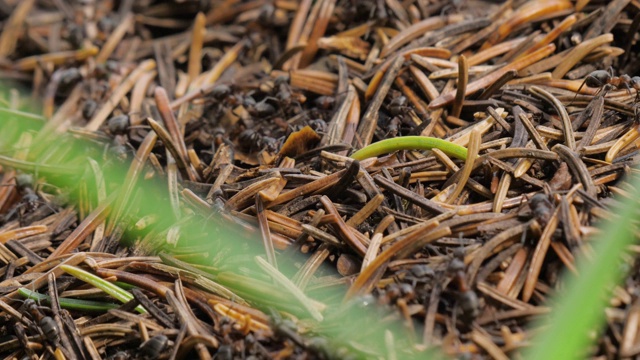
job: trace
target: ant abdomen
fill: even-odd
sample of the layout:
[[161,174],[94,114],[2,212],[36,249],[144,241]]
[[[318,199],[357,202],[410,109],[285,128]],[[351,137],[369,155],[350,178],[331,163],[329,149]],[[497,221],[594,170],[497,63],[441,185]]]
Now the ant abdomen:
[[600,87],[608,83],[611,78],[611,76],[608,71],[604,70],[597,70],[592,72],[587,76],[585,80],[585,84],[589,87]]

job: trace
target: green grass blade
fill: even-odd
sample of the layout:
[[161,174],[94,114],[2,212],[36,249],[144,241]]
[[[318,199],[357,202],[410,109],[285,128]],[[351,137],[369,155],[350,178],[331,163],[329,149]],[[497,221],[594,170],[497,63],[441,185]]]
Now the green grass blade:
[[621,257],[626,247],[634,242],[634,227],[630,224],[637,219],[637,208],[640,201],[640,182],[635,178],[633,195],[622,202],[622,206],[616,213],[620,216],[614,221],[609,221],[602,227],[602,233],[592,241],[595,255],[593,259],[580,258],[578,262],[579,277],[565,272],[566,289],[556,298],[557,302],[549,316],[540,321],[535,325],[545,327],[533,341],[533,346],[525,352],[525,359],[544,359],[553,360],[582,359],[589,355],[586,351],[593,340],[589,335],[592,330],[599,330],[605,321],[605,308],[610,297],[612,288],[620,282],[625,274],[623,269]]
[[[134,296],[122,288],[88,272],[76,267],[67,265],[60,265],[61,269],[71,275],[83,281],[100,289],[109,295],[123,303],[133,300]],[[141,306],[137,306],[136,309],[138,312],[143,314],[148,312]]]
[[[104,312],[109,310],[118,308],[119,305],[111,303],[87,300],[66,298],[59,298],[58,300],[60,307],[70,310],[93,312]],[[32,291],[25,288],[19,288],[18,293],[22,296],[40,302],[51,304],[49,296]]]

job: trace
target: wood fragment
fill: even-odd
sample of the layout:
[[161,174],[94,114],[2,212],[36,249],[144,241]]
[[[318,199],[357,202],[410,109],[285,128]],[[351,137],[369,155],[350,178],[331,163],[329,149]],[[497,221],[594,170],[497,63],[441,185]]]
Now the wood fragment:
[[361,141],[361,146],[368,146],[372,141],[378,118],[378,111],[381,107],[382,103],[388,92],[392,83],[397,75],[404,61],[403,57],[397,57],[386,72],[383,79],[374,96],[362,117],[358,126],[357,134]]
[[456,93],[452,111],[451,115],[455,117],[459,117],[462,110],[463,103],[466,91],[469,75],[469,70],[465,55],[461,55],[458,59],[458,79]]

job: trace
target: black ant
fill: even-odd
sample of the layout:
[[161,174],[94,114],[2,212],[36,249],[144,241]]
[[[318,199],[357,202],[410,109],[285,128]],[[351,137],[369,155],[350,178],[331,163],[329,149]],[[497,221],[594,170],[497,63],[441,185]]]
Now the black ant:
[[16,185],[19,192],[23,195],[22,200],[25,205],[28,209],[32,211],[36,208],[39,197],[36,193],[34,189],[34,179],[32,175],[24,173],[19,173],[15,178]]
[[206,118],[213,120],[222,116],[228,109],[233,108],[243,103],[243,97],[237,93],[238,88],[234,85],[220,84],[216,84],[210,91],[205,99],[205,113],[207,114]]
[[98,104],[95,100],[91,99],[87,99],[83,104],[82,106],[82,110],[81,110],[83,118],[88,121],[91,119],[97,110],[99,105]]
[[23,305],[27,311],[33,319],[38,325],[39,329],[47,340],[52,346],[58,346],[60,339],[60,330],[57,324],[54,319],[49,316],[44,315],[37,304],[33,299],[26,299]]
[[[285,109],[289,111],[289,107],[295,104],[299,107],[300,106],[296,101],[286,97],[284,94],[279,97],[268,96],[257,102],[252,96],[248,96],[243,100],[243,104],[248,113],[254,118],[263,119],[267,119],[272,117],[280,111],[285,115]],[[272,104],[278,105],[278,110],[276,107]],[[297,110],[293,112],[301,112]]]
[[233,359],[233,351],[234,351],[232,346],[227,344],[224,344],[220,346],[215,354],[214,359],[218,360],[222,360]]
[[441,16],[445,16],[452,13],[459,13],[463,8],[463,7],[467,5],[465,0],[452,0],[449,4],[445,5],[441,8],[440,15]]
[[[96,69],[96,77],[90,77],[94,74],[87,75],[87,77],[84,77],[80,80],[85,80],[81,83],[82,89],[81,96],[79,102],[83,105],[80,107],[83,120],[89,121],[93,117],[100,107],[100,99],[104,99],[110,88],[107,81],[95,78],[99,76]],[[70,73],[68,77],[74,74]]]
[[247,111],[250,115],[256,118],[266,118],[270,117],[276,113],[276,109],[274,106],[267,102],[267,100],[271,100],[276,102],[280,100],[272,97],[267,97],[262,100],[258,103],[252,96],[248,96],[243,100],[243,104]]
[[47,96],[52,99],[57,96],[64,96],[68,95],[71,90],[77,83],[83,79],[83,76],[80,70],[76,68],[62,68],[57,70],[52,74],[50,83],[48,85],[46,90]]
[[256,101],[253,96],[253,91],[245,96],[242,101],[244,107],[249,114],[255,118],[266,119],[279,114],[287,116],[290,114],[296,115],[302,112],[301,104],[305,99],[303,95],[293,92],[286,76],[280,76],[274,80],[272,90],[266,90],[266,96],[259,101]]
[[435,270],[428,265],[424,264],[416,264],[407,269],[400,270],[396,275],[404,275],[403,279],[406,281],[409,281],[414,288],[418,285],[425,285],[432,281],[435,276]]
[[120,114],[122,115],[117,115],[112,117],[107,120],[107,129],[110,134],[115,135],[123,135],[127,134],[129,130],[131,125],[129,116],[125,114]]
[[139,352],[143,358],[148,359],[155,359],[159,358],[162,353],[166,350],[169,344],[168,337],[162,334],[160,334],[152,337],[140,345]]
[[[343,348],[336,348],[334,344],[330,344],[328,340],[319,336],[311,337],[307,337],[300,334],[300,330],[298,326],[294,321],[284,318],[275,309],[270,309],[270,324],[277,338],[290,340],[293,343],[301,348],[310,350],[318,354],[321,359],[330,359],[351,358],[346,354],[342,354],[346,350]],[[260,350],[264,353],[264,349],[258,349]],[[260,345],[257,341],[256,344]]]
[[532,212],[533,217],[540,225],[543,229],[548,224],[552,216],[555,209],[554,205],[552,204],[547,195],[540,193],[536,193],[532,198],[528,200],[528,204]]
[[408,302],[416,298],[415,288],[412,284],[399,282],[399,283],[393,282],[388,284],[383,290],[379,290],[379,302],[386,305],[391,304],[395,304],[398,300],[403,299]]
[[142,138],[131,130],[138,129],[148,129],[149,127],[145,125],[132,125],[130,116],[126,114],[121,114],[109,118],[106,123],[106,131],[113,137],[113,141],[105,149],[105,159],[108,152],[115,157],[118,161],[123,162],[127,161],[130,157],[134,157],[136,152],[134,147],[131,142],[142,142]]
[[[39,205],[43,203],[43,202],[35,189],[35,181],[32,175],[24,173],[20,173],[14,177],[15,185],[11,184],[3,185],[4,186],[16,186],[19,195],[21,195],[21,200],[5,214],[2,219],[5,223],[17,213],[22,223],[22,217],[27,213],[33,212],[38,209]],[[45,205],[55,212],[55,209],[51,208],[45,201]]]
[[328,126],[326,122],[322,119],[318,118],[319,119],[312,119],[307,121],[307,125],[311,127],[312,129],[318,133],[323,134],[326,132]]
[[[545,193],[537,193],[530,197],[528,195],[524,195],[516,213],[518,213],[518,217],[524,220],[528,220],[529,228],[524,230],[521,234],[520,239],[520,244],[525,244],[530,231],[534,234],[539,234],[542,230],[549,222],[555,210],[555,206],[550,199],[548,189],[545,189]],[[528,206],[530,213],[525,210]]]
[[232,94],[232,89],[229,85],[225,84],[219,84],[212,88],[210,94],[215,100],[220,101],[224,100]]
[[149,126],[145,125],[132,125],[130,115],[135,115],[132,113],[128,114],[123,114],[114,116],[108,119],[106,128],[109,133],[114,136],[119,135],[128,136],[131,129],[149,129]]
[[464,253],[464,248],[459,248],[454,251],[451,261],[448,265],[446,270],[452,277],[453,282],[455,283],[458,291],[457,298],[460,318],[466,323],[475,319],[480,314],[480,302],[477,295],[468,284],[465,274]]
[[399,95],[391,100],[387,108],[389,112],[392,116],[398,116],[406,114],[407,111],[411,109],[408,105],[408,100],[404,95]]
[[274,91],[276,91],[275,96],[282,108],[288,112],[295,114],[302,112],[301,102],[302,104],[306,99],[303,95],[297,92],[293,91],[286,76],[280,76],[275,79],[274,84]]
[[336,101],[335,97],[331,96],[324,95],[320,96],[314,100],[314,105],[319,108],[323,110],[329,111],[333,109],[335,105]]
[[298,327],[294,321],[284,318],[274,309],[270,309],[270,318],[271,326],[274,330],[275,336],[279,338],[287,338],[294,342],[298,346],[304,347],[305,343],[303,337],[299,333]]
[[[22,303],[20,312],[26,315],[26,317],[32,321],[27,323],[27,325],[29,330],[34,331],[40,335],[39,336],[47,342],[46,350],[51,354],[55,353],[51,347],[58,349],[68,356],[69,355],[64,348],[60,346],[61,332],[57,322],[50,316],[46,315],[43,311],[47,307],[42,307],[34,300],[30,298],[25,300],[13,299]],[[26,339],[27,337],[27,329],[20,322],[14,323],[14,330],[19,339],[21,338]]]
[[266,148],[268,152],[273,152],[277,151],[278,142],[275,138],[268,136],[263,135],[259,132],[253,129],[245,129],[239,134],[238,138],[238,142],[241,149],[250,153],[262,150]]
[[636,101],[640,100],[640,76],[629,77],[629,75],[625,74],[618,76],[613,76],[613,69],[608,71],[604,70],[597,70],[590,73],[578,89],[576,97],[584,85],[594,88],[599,88],[598,93],[602,92],[605,93],[613,89],[625,89],[630,93],[631,88],[636,89]]

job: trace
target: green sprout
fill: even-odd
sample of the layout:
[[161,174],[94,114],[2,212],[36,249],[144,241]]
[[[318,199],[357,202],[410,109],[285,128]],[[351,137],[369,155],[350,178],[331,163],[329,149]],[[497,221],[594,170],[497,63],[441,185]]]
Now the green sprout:
[[367,146],[353,153],[350,157],[356,160],[361,160],[401,150],[427,150],[438,149],[448,155],[465,161],[467,157],[467,148],[445,140],[431,137],[417,136],[404,136],[382,140]]

